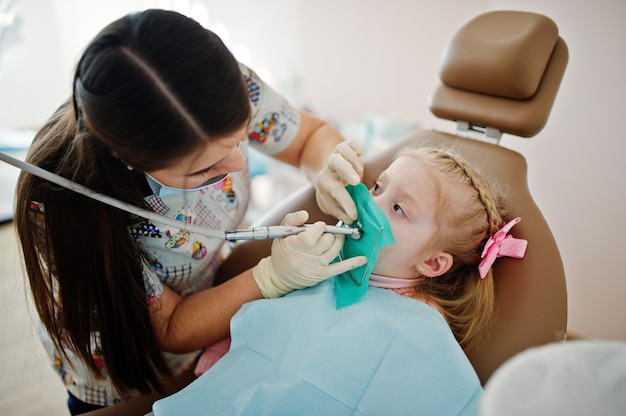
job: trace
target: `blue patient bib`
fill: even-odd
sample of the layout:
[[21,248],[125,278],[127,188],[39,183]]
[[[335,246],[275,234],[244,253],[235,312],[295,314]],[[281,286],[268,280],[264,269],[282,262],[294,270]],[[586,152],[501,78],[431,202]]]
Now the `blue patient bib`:
[[244,305],[231,321],[231,349],[211,368],[181,391],[156,402],[153,407],[155,416],[179,416],[229,415],[248,416],[319,416],[441,415],[476,416],[482,391],[479,379],[443,317],[434,309],[423,303],[388,290],[372,287],[357,303],[336,309],[334,282],[330,279],[314,287],[295,291],[281,298],[259,300]]

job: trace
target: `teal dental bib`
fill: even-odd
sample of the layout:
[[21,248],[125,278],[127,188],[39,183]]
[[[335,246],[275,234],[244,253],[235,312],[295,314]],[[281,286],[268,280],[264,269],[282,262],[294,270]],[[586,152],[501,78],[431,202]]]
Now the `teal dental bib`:
[[359,300],[368,290],[369,277],[377,259],[380,249],[387,245],[396,243],[390,225],[386,216],[374,201],[366,186],[361,183],[356,186],[349,185],[345,187],[356,204],[358,219],[351,227],[360,229],[361,239],[346,237],[344,245],[340,253],[340,259],[345,259],[357,256],[365,256],[369,259],[366,264],[350,271],[337,276],[335,280],[336,306],[339,307],[352,304]]

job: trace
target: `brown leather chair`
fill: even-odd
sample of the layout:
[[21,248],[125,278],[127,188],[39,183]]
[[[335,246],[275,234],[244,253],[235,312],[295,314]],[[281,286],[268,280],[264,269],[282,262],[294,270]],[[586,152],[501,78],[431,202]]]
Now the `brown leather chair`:
[[[430,107],[435,116],[458,123],[456,135],[427,130],[414,131],[382,152],[367,160],[364,183],[371,183],[388,164],[397,150],[409,144],[450,147],[461,154],[487,177],[499,182],[510,190],[511,216],[521,216],[523,221],[514,228],[515,236],[530,241],[524,260],[499,259],[494,266],[497,294],[497,314],[495,323],[481,350],[469,357],[483,384],[504,361],[527,348],[566,339],[567,302],[564,270],[557,245],[547,223],[528,189],[526,160],[521,154],[497,145],[503,133],[524,137],[535,136],[546,123],[568,60],[568,50],[553,21],[544,16],[532,13],[509,11],[495,11],[478,16],[458,31],[446,51],[440,75],[441,83],[431,98]],[[313,188],[308,185],[258,220],[256,225],[278,225],[286,213],[302,209],[308,209],[312,221],[320,219],[332,224],[336,221],[322,213],[317,207]],[[251,241],[238,244],[220,271],[220,279],[225,280],[256,264],[260,258],[269,254],[271,241]],[[131,414],[145,413],[156,396],[150,396],[92,413],[102,415],[127,411]],[[172,387],[172,391],[190,381],[188,377]]]

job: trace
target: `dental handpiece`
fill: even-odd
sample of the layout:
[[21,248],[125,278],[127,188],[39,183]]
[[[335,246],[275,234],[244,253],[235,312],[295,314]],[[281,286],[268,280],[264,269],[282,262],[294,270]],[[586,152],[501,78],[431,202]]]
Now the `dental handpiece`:
[[[229,241],[248,240],[259,240],[285,237],[305,231],[311,224],[306,224],[302,226],[264,226],[240,229],[225,232],[225,240]],[[327,225],[324,232],[330,233],[348,235],[356,240],[360,239],[361,235],[359,228],[352,228],[348,227]]]
[[[299,233],[305,230],[310,224],[302,226],[265,226],[250,228],[221,232],[181,221],[177,219],[165,216],[156,212],[147,210],[98,192],[70,180],[31,164],[15,158],[3,152],[0,152],[0,160],[12,165],[22,170],[85,196],[129,213],[190,232],[200,234],[212,239],[224,239],[229,241],[246,240],[257,240],[273,238],[280,238]],[[337,234],[349,235],[355,240],[361,238],[361,229],[337,225],[333,226],[327,225],[325,232]]]

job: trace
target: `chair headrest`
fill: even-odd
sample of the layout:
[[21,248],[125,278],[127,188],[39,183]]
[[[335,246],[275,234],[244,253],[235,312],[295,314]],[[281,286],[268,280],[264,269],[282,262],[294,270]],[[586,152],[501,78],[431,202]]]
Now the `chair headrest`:
[[533,13],[517,11],[496,11],[480,15],[469,22],[458,31],[448,46],[444,54],[440,75],[441,83],[431,98],[430,109],[435,116],[448,120],[469,122],[479,126],[495,128],[501,132],[523,137],[532,137],[544,127],[549,115],[568,61],[568,48],[560,36],[556,24],[546,16]]

